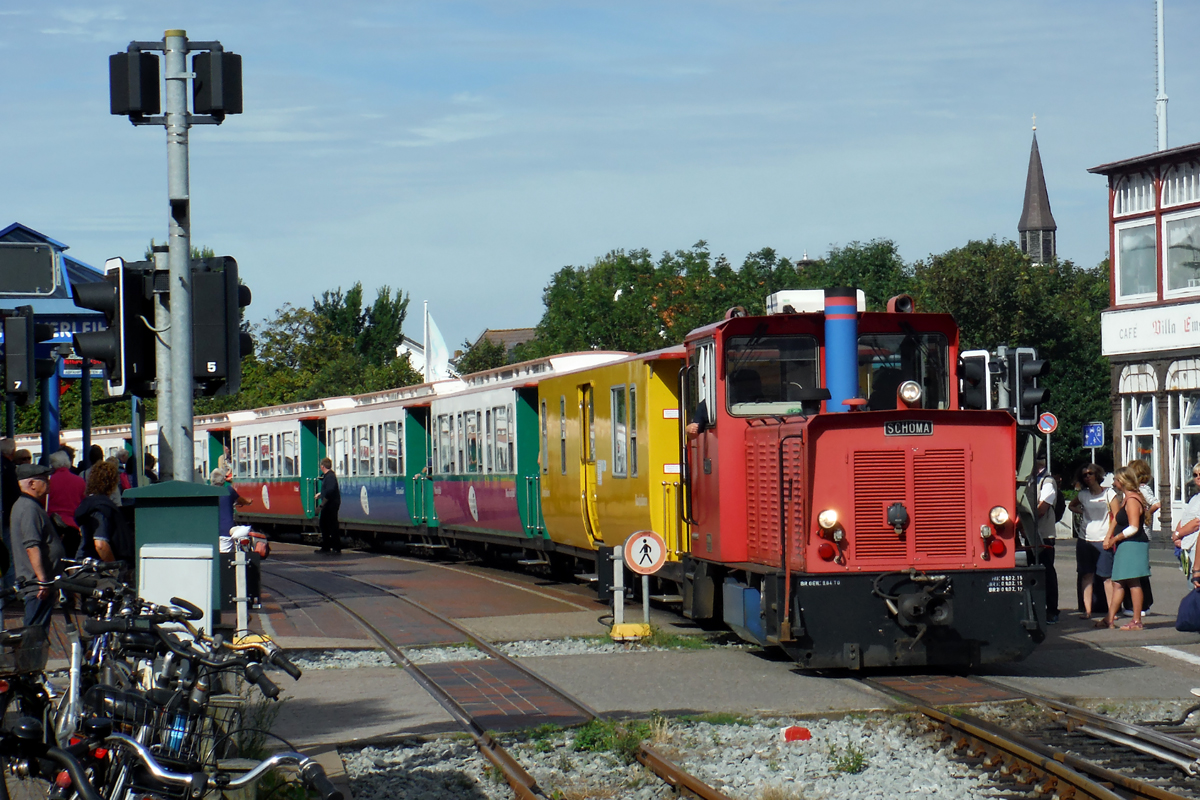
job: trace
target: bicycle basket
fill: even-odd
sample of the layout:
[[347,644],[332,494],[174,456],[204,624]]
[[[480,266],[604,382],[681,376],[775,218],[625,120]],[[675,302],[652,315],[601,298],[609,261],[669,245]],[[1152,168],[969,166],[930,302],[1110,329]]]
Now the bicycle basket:
[[44,628],[40,626],[17,628],[0,632],[0,676],[7,676],[44,671],[49,655],[49,642]]

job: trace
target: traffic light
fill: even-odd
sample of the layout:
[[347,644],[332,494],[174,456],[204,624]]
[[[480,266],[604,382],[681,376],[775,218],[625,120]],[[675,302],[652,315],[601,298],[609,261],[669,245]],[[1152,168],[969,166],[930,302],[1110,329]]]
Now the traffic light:
[[17,307],[15,314],[4,317],[4,330],[5,394],[20,405],[30,405],[36,400],[38,378],[47,376],[43,375],[36,354],[36,344],[52,339],[56,333],[52,325],[36,322],[32,306]]
[[243,109],[241,56],[221,49],[195,55],[192,60],[192,70],[195,75],[193,83],[193,111],[197,114],[210,114],[220,123],[226,114],[241,114]]
[[154,115],[160,113],[159,59],[157,55],[135,50],[110,55],[110,113],[114,115],[128,115],[131,121],[143,119],[147,115]]
[[991,406],[991,385],[990,354],[985,350],[973,350],[960,353],[957,373],[959,378],[959,407],[965,409],[988,410]]
[[239,283],[237,262],[233,257],[224,256],[193,263],[192,279],[193,375],[199,391],[204,395],[235,394],[240,390],[241,358],[253,352],[253,342],[249,334],[241,331],[241,309],[251,303],[251,289]]
[[1019,348],[1014,350],[1009,362],[1011,373],[1010,383],[1012,390],[1011,400],[1015,417],[1019,425],[1036,425],[1038,420],[1038,406],[1049,401],[1049,389],[1038,386],[1038,378],[1048,375],[1050,371],[1050,362],[1038,359],[1035,348]]
[[72,340],[75,351],[79,356],[105,363],[108,375],[108,391],[110,396],[132,395],[147,396],[153,393],[153,382],[156,376],[153,293],[152,288],[152,266],[150,262],[126,263],[123,259],[113,258],[106,261],[106,275],[104,281],[73,284],[73,299],[77,306],[97,311],[105,316],[107,329],[100,331],[76,333]]

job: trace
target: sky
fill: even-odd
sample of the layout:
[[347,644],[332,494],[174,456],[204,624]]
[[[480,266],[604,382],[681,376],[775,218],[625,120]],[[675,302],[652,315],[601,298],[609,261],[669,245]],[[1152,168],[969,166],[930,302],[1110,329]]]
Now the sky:
[[[1091,267],[1107,255],[1106,183],[1087,168],[1156,150],[1154,0],[1067,0],[764,2],[640,0],[636,2],[315,2],[308,0],[197,3],[0,0],[0,225],[18,221],[70,246],[70,255],[100,268],[109,257],[141,258],[150,239],[165,240],[167,228],[165,129],[134,126],[108,109],[108,55],[180,27],[194,40],[216,40],[243,57],[245,114],[190,131],[192,242],[235,257],[254,296],[250,317],[264,319],[285,303],[307,305],[323,291],[362,282],[369,298],[384,284],[411,296],[407,334],[420,339],[423,300],[452,348],[486,329],[533,326],[542,316],[542,291],[558,268],[586,265],[613,249],[671,251],[703,241],[735,263],[765,246],[794,259],[855,241],[891,238],[908,262],[988,237],[1017,238],[1034,116],[1062,257]],[[1170,145],[1200,141],[1200,41],[1183,34],[1200,26],[1200,4],[1165,0]]]

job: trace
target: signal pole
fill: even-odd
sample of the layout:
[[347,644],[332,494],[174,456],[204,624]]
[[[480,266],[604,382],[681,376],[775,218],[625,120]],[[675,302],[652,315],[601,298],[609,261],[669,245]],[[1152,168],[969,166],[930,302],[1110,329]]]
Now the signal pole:
[[188,45],[185,30],[169,30],[164,33],[165,56],[168,192],[170,208],[168,254],[171,341],[170,403],[173,432],[170,436],[174,480],[191,481],[194,473],[193,402],[193,370],[190,222],[188,143],[189,119],[187,97],[188,80],[193,77],[187,70]]

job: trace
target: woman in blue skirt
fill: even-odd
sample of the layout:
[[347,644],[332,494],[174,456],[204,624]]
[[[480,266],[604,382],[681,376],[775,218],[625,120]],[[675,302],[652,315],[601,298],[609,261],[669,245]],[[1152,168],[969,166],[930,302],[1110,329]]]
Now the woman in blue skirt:
[[1144,598],[1140,580],[1150,575],[1149,552],[1149,540],[1145,529],[1144,512],[1145,506],[1136,473],[1130,467],[1123,467],[1114,474],[1113,487],[1124,494],[1122,504],[1115,517],[1115,523],[1104,545],[1106,549],[1115,547],[1112,574],[1114,591],[1105,622],[1110,628],[1115,626],[1115,618],[1121,606],[1125,592],[1129,591],[1133,606],[1133,619],[1122,630],[1143,630],[1142,614]]

